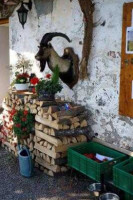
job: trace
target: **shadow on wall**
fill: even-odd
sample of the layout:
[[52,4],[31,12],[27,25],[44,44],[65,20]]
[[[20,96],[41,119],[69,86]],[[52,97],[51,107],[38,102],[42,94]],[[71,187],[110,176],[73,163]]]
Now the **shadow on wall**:
[[40,17],[42,15],[46,15],[53,12],[53,1],[55,0],[44,0],[46,1],[38,0],[34,0],[35,5],[38,17]]

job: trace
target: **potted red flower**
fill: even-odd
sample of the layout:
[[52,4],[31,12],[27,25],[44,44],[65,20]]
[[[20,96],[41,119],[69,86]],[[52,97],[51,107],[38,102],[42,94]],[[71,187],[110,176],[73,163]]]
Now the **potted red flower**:
[[18,71],[15,75],[16,77],[15,82],[15,86],[16,90],[20,90],[20,91],[24,90],[28,90],[29,86],[29,74],[27,73],[18,73]]
[[35,88],[36,88],[37,96],[38,94],[38,99],[44,101],[42,100],[53,101],[55,99],[55,95],[57,92],[61,92],[62,88],[62,86],[59,81],[59,71],[58,66],[56,66],[54,71],[52,75],[51,74],[47,74],[45,78],[46,79],[40,79]]

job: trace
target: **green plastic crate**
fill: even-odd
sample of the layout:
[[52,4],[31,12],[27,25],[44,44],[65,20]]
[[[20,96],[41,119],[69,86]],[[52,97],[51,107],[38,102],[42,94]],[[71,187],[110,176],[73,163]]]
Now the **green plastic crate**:
[[[68,166],[69,166],[81,172],[91,178],[97,181],[101,181],[101,175],[104,174],[104,178],[108,179],[112,178],[113,171],[112,169],[113,165],[114,165],[122,161],[126,158],[126,155],[114,150],[107,147],[98,143],[94,142],[87,142],[89,143],[84,143],[80,145],[73,147],[69,148],[68,151]],[[85,153],[95,153],[93,154],[99,153],[99,154],[114,158],[112,161],[107,161],[102,163],[98,163],[95,161],[84,156]]]
[[125,196],[124,200],[133,200],[133,195],[131,195],[127,193],[125,193],[124,198]]
[[119,165],[114,166],[113,171],[113,177],[114,185],[120,189],[130,194],[131,195],[133,195],[133,175],[129,173],[133,171],[133,158],[131,158],[123,162],[118,164]]

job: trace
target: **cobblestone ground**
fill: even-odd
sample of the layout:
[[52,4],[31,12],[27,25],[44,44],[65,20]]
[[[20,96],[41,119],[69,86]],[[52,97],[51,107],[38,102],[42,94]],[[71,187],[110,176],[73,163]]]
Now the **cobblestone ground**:
[[31,178],[25,178],[20,175],[19,171],[18,160],[15,158],[8,152],[1,147],[0,148],[0,200],[89,200],[93,199],[89,194],[87,190],[88,185],[90,184],[90,180],[86,177],[74,171],[70,172],[67,174],[56,177],[50,177],[39,171],[39,170],[35,169],[35,173],[33,177]]

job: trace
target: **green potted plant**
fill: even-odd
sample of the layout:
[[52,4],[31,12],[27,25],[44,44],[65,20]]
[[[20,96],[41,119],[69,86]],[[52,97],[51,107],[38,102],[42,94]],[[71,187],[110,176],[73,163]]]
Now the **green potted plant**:
[[16,90],[20,90],[20,91],[24,90],[28,90],[29,84],[29,77],[28,73],[22,73],[16,72],[15,77],[16,77],[14,81],[14,83]]
[[51,101],[55,99],[55,95],[57,92],[61,92],[62,88],[62,86],[59,82],[59,70],[58,66],[56,66],[54,71],[52,75],[51,74],[47,74],[46,77],[46,79],[43,79],[39,80],[39,81],[36,86],[36,91],[39,98],[39,100],[46,100]]
[[28,137],[30,133],[32,133],[34,125],[34,118],[32,114],[31,114],[29,110],[20,110],[13,112],[12,116],[13,124],[13,130],[15,134],[18,138],[19,139]]

